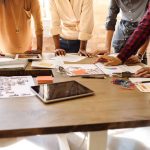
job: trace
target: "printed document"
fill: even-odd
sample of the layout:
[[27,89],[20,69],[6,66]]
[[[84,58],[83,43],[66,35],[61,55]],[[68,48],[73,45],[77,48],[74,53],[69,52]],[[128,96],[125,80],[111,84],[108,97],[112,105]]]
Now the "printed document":
[[71,76],[75,76],[90,75],[97,75],[104,74],[104,72],[102,72],[100,68],[99,68],[94,64],[64,64],[63,66],[67,74],[67,75]]
[[54,60],[49,60],[35,61],[32,62],[31,67],[36,68],[51,68],[49,69],[57,68],[59,66],[63,66],[64,64],[64,62],[59,58],[58,58]]
[[135,84],[138,89],[142,92],[150,92],[150,78],[129,78],[130,81]]
[[0,77],[0,98],[6,98],[19,97],[34,96],[34,95],[31,90],[30,87],[35,85],[34,82],[33,78],[30,76],[13,76],[11,77]]
[[132,66],[123,65],[115,66],[106,66],[102,63],[96,63],[96,66],[100,68],[106,75],[111,75],[116,73],[120,73],[128,71],[132,73],[134,73],[138,70],[142,68],[142,67],[138,65]]
[[25,69],[26,65],[27,67],[28,61],[26,60],[16,60],[12,59],[14,60],[5,61],[1,62],[3,61],[0,62],[0,69]]
[[57,56],[51,59],[55,59],[59,58],[64,61],[67,62],[78,62],[86,58],[85,56],[81,56],[73,54],[67,54],[64,56]]

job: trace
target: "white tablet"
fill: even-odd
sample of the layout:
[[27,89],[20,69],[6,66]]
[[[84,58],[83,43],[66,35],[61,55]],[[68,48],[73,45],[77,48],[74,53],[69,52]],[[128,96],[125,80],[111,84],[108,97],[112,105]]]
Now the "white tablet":
[[41,60],[42,58],[40,54],[16,54],[15,60],[16,59],[21,59],[34,60]]
[[91,90],[78,82],[73,80],[74,81],[68,81],[56,83],[50,84],[45,84],[37,86],[32,86],[31,88],[36,95],[45,103],[51,103],[61,101],[72,99],[73,99],[86,96],[94,95],[94,91]]

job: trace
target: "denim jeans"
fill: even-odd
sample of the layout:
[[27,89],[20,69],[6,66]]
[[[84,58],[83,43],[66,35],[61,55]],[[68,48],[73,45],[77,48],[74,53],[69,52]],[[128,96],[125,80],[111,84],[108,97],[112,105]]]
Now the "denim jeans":
[[61,38],[60,39],[60,48],[64,49],[67,53],[78,53],[78,52],[80,48],[80,40],[68,40]]

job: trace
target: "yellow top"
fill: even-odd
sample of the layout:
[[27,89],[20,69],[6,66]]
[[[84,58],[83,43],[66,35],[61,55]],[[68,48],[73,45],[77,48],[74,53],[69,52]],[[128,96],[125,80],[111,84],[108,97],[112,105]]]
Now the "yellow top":
[[20,0],[18,4],[15,3],[14,0],[0,0],[0,50],[4,53],[14,54],[18,53],[22,53],[26,51],[27,50],[31,49],[32,41],[32,37],[31,20],[31,16],[33,16],[35,26],[36,36],[38,35],[42,35],[43,33],[43,28],[42,24],[40,7],[39,0]]

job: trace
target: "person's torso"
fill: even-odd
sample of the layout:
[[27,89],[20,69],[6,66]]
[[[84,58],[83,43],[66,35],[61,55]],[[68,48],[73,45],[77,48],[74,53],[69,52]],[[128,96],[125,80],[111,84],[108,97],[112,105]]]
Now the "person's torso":
[[127,40],[134,31],[138,25],[138,22],[140,22],[146,11],[149,0],[116,0],[117,3],[119,8],[120,8],[122,15],[120,23],[119,22],[117,29],[116,27],[115,33],[113,37],[113,42],[112,44],[115,50],[115,52],[119,52],[122,47],[123,47]]
[[[31,45],[31,40],[32,36],[31,31],[31,14],[30,5],[29,7],[26,0],[20,0],[20,2],[19,4],[15,4],[14,5],[13,0],[1,0],[0,5],[1,9],[0,7],[0,49],[5,53],[22,53],[27,50],[28,50]],[[29,0],[28,0],[28,4],[29,2]]]
[[82,7],[83,7],[84,0],[65,0],[59,1],[61,0],[55,0],[55,2],[57,9],[58,13],[60,17],[62,29],[62,37],[70,39],[76,39],[78,37],[79,27],[80,19],[82,11]]
[[125,20],[135,22],[139,22],[142,18],[146,10],[147,5],[149,0],[116,0],[116,4],[117,3],[119,8],[120,8],[122,15],[122,19]]

